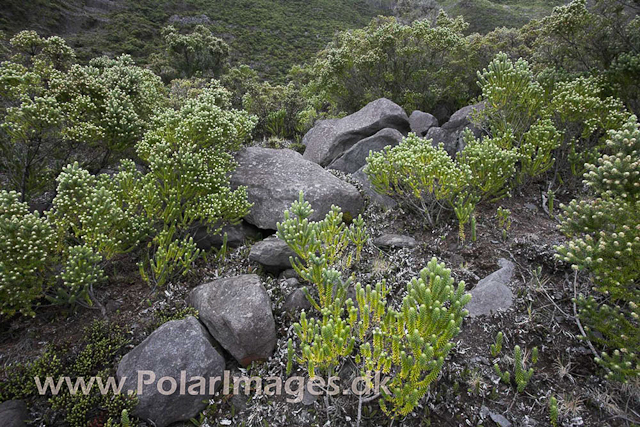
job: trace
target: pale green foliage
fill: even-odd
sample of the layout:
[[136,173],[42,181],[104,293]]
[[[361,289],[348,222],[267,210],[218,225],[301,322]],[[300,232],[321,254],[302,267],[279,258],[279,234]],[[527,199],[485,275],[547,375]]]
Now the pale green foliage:
[[61,103],[65,119],[65,126],[62,131],[62,138],[74,143],[81,143],[93,151],[87,156],[91,159],[85,164],[95,167],[106,167],[110,162],[111,156],[124,154],[131,150],[146,130],[150,118],[163,103],[164,91],[161,80],[150,71],[135,65],[129,56],[123,55],[116,59],[98,58],[91,60],[88,66],[73,65],[67,73],[51,81],[51,92]]
[[319,310],[323,307],[330,306],[332,300],[337,298],[334,291],[338,285],[333,273],[326,277],[328,268],[340,267],[348,268],[354,260],[359,261],[361,252],[369,237],[361,216],[355,219],[349,227],[345,224],[342,212],[339,207],[333,206],[323,219],[319,221],[309,221],[313,211],[309,202],[304,200],[304,195],[300,191],[299,200],[293,203],[290,209],[284,212],[284,221],[277,224],[277,234],[280,239],[287,243],[298,257],[291,259],[292,266],[302,278],[316,284],[320,299],[319,303],[311,300],[314,306]]
[[68,257],[59,276],[61,280],[62,284],[54,288],[55,295],[47,295],[47,299],[55,304],[73,304],[83,300],[89,305],[93,305],[88,291],[92,285],[101,281],[106,278],[100,265],[103,258],[98,254],[94,253],[90,247],[86,246],[73,246],[68,249]]
[[639,18],[633,6],[626,6],[623,2],[607,0],[573,0],[569,4],[555,8],[552,14],[525,27],[522,31],[524,37],[531,37],[531,59],[536,63],[538,68],[551,67],[564,73],[580,74],[586,72],[603,75],[612,93],[623,100],[628,107],[637,114],[639,87],[637,83],[640,69],[637,59],[640,46]]
[[381,97],[387,97],[410,111],[414,109],[429,111],[439,102],[457,103],[466,96],[465,92],[469,89],[468,73],[464,72],[469,46],[462,32],[468,27],[462,18],[451,19],[442,11],[433,27],[428,21],[417,21],[410,25],[399,24],[395,18],[379,17],[362,29],[340,32],[324,51],[320,52],[311,68],[312,79],[310,88],[314,94],[322,94],[322,98],[330,102],[336,111],[356,111],[367,103]]
[[202,25],[197,25],[191,34],[181,34],[174,26],[167,26],[162,29],[162,35],[165,41],[170,61],[167,66],[176,68],[176,74],[183,75],[187,77],[191,77],[197,73],[204,75],[212,75],[216,76],[220,74],[229,54],[229,46],[221,39],[214,36],[208,28]]
[[59,235],[61,251],[67,241],[80,243],[100,254],[107,260],[118,254],[129,252],[150,232],[146,219],[134,211],[135,206],[125,202],[129,197],[118,184],[124,176],[119,176],[115,179],[105,174],[94,176],[75,163],[66,167],[57,179],[58,184],[56,197],[53,202],[53,209],[49,214],[49,218],[55,226]]
[[414,134],[409,134],[401,144],[369,155],[365,171],[376,191],[398,199],[423,216],[430,227],[436,226],[445,207],[454,211],[458,219],[462,238],[464,238],[463,227],[468,222],[477,202],[477,196],[473,194],[471,185],[473,173],[469,165],[452,160],[442,146],[436,147],[432,146],[431,141],[420,138]]
[[137,180],[128,181],[127,192],[137,197],[128,203],[138,205],[156,231],[152,245],[159,256],[151,261],[149,273],[143,274],[147,279],[161,286],[171,276],[174,266],[187,267],[198,254],[192,239],[189,235],[189,227],[196,221],[208,226],[221,228],[220,221],[238,222],[251,207],[246,198],[246,187],[230,190],[228,174],[235,169],[236,164],[230,151],[237,150],[250,134],[256,119],[243,112],[225,109],[229,102],[228,92],[220,87],[206,89],[196,98],[188,100],[179,111],[168,110],[155,119],[155,126],[137,146],[138,154],[148,165],[149,172]]
[[42,295],[47,285],[50,265],[47,261],[54,254],[55,242],[55,234],[45,219],[37,213],[29,213],[28,204],[20,202],[20,195],[15,192],[8,192],[2,191],[0,195],[0,313],[10,316],[18,312],[25,315],[34,315],[31,302]]
[[490,348],[491,354],[494,358],[498,356],[502,349],[503,338],[503,334],[502,332],[498,332],[495,339],[495,343],[491,344]]
[[55,36],[44,38],[40,37],[35,31],[29,30],[18,32],[10,41],[10,46],[17,51],[12,60],[25,64],[32,63],[41,66],[51,66],[58,70],[65,70],[75,59],[75,53],[66,43],[61,37]]
[[601,80],[593,77],[582,77],[571,80],[551,82],[545,88],[538,80],[527,61],[520,59],[515,62],[504,53],[499,53],[486,69],[478,73],[478,80],[485,108],[477,114],[476,120],[486,128],[492,136],[513,135],[512,143],[503,149],[517,149],[519,160],[515,176],[517,184],[522,184],[528,177],[535,177],[549,170],[557,159],[562,167],[569,165],[574,175],[581,173],[582,165],[602,147],[602,137],[609,129],[619,129],[628,116],[621,102],[613,98],[604,96]]
[[506,54],[501,52],[495,58],[482,72],[478,71],[478,84],[482,91],[482,96],[485,106],[484,110],[480,113],[482,119],[487,121],[492,133],[498,135],[512,132],[517,139],[531,126],[544,103],[544,91],[541,85],[534,80],[534,76],[527,61],[521,58],[514,63]]
[[474,138],[472,132],[467,129],[464,134],[465,147],[458,155],[457,159],[459,163],[469,167],[471,174],[470,184],[477,188],[483,199],[494,198],[499,198],[507,194],[510,187],[510,183],[516,171],[516,163],[520,158],[518,151],[512,147],[514,138],[510,132],[499,137],[479,139]]
[[[433,258],[418,276],[407,284],[407,292],[398,311],[386,306],[387,289],[385,282],[378,283],[375,287],[356,285],[356,305],[350,299],[344,300],[344,291],[327,306],[321,308],[321,318],[308,320],[305,313],[294,327],[302,349],[296,359],[298,363],[306,364],[311,376],[320,367],[330,373],[342,358],[347,357],[357,348],[356,360],[364,376],[375,370],[392,376],[389,386],[390,394],[383,393],[380,404],[385,413],[393,417],[405,416],[417,405],[441,370],[445,359],[453,345],[451,341],[459,332],[462,321],[468,312],[464,308],[472,296],[464,293],[464,283],[460,282],[456,288],[449,270]],[[322,281],[333,280],[339,289],[344,290],[350,284],[342,281],[338,272],[323,269]]]
[[597,164],[587,164],[583,182],[592,190],[594,197],[586,200],[573,200],[568,206],[562,205],[561,230],[572,240],[566,245],[556,247],[559,258],[571,264],[578,270],[587,269],[593,273],[594,290],[607,299],[581,296],[577,300],[588,337],[592,341],[604,347],[605,351],[597,360],[606,370],[609,378],[625,381],[639,375],[640,369],[637,352],[640,347],[640,337],[637,332],[639,327],[640,305],[640,213],[640,131],[635,117],[631,117],[621,131],[611,131],[605,153],[599,158]]
[[549,414],[550,420],[552,427],[557,427],[559,418],[558,405],[557,399],[553,396],[552,395],[549,399]]
[[130,57],[122,56],[115,60],[104,58],[93,59],[86,67],[73,63],[73,51],[59,38],[42,39],[33,32],[23,32],[12,38],[12,44],[17,51],[10,60],[0,64],[0,94],[3,98],[0,129],[4,133],[0,139],[0,148],[3,154],[2,165],[6,169],[9,188],[19,191],[25,201],[44,191],[53,189],[53,180],[66,164],[77,161],[94,171],[107,166],[113,159],[128,153],[146,130],[149,118],[164,101],[164,89],[159,78],[149,71],[134,65]]
[[256,133],[262,135],[271,135],[286,138],[292,138],[297,135],[300,128],[300,112],[305,111],[306,101],[301,95],[297,86],[292,82],[286,85],[273,85],[267,82],[251,85],[243,97],[242,105],[245,110],[258,117],[258,123],[256,127]]

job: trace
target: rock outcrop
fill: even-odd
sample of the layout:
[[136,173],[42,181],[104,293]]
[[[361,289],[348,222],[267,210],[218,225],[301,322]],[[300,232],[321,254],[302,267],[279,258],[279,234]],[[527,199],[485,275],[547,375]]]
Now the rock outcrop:
[[294,201],[298,200],[300,190],[306,199],[315,211],[309,220],[323,219],[333,205],[339,206],[345,214],[356,217],[363,207],[363,199],[355,187],[337,178],[316,163],[306,160],[297,152],[287,149],[272,149],[257,147],[249,147],[237,153],[236,158],[239,164],[231,178],[232,187],[247,186],[248,200],[254,205],[244,220],[262,229],[276,230],[276,223],[284,220],[284,211],[289,208]]
[[478,282],[478,283],[470,292],[472,296],[472,300],[466,307],[471,317],[482,315],[489,315],[501,310],[505,310],[511,307],[513,303],[513,296],[512,292],[507,285],[512,279],[515,269],[514,263],[505,259],[501,259],[497,262],[501,268]]
[[374,135],[361,140],[356,143],[348,150],[329,165],[326,169],[333,169],[352,174],[356,172],[361,168],[366,165],[366,159],[370,153],[380,151],[385,147],[389,146],[393,147],[401,143],[403,136],[398,130],[390,128],[385,128],[378,132]]
[[296,255],[294,251],[283,241],[274,236],[273,236],[254,244],[251,248],[249,256],[249,259],[262,265],[264,269],[270,272],[275,273],[292,268],[290,257],[295,257]]
[[480,110],[484,108],[483,103],[473,105],[467,106],[455,112],[451,117],[448,122],[440,127],[432,127],[426,133],[425,138],[432,140],[433,145],[444,144],[444,148],[450,156],[454,157],[456,153],[464,149],[463,133],[465,129],[469,128],[476,137],[481,136],[481,130],[476,127],[471,121],[471,117],[474,111]]
[[374,245],[383,248],[413,248],[417,246],[417,241],[413,237],[404,235],[394,234],[384,234],[372,240]]
[[[195,317],[190,316],[182,320],[169,321],[161,326],[141,343],[123,357],[117,368],[117,376],[119,381],[126,376],[123,392],[136,391],[139,385],[143,388],[138,395],[138,403],[133,414],[143,419],[152,421],[157,427],[165,427],[177,421],[189,420],[207,407],[206,401],[210,391],[208,387],[189,389],[193,385],[198,383],[194,377],[202,377],[208,381],[210,377],[224,376],[225,361],[212,345],[212,338],[205,328]],[[138,381],[139,377],[151,383],[144,385],[143,381]],[[189,394],[186,390],[192,390],[194,394]],[[141,371],[149,371],[146,375]]]
[[438,126],[438,122],[437,118],[430,114],[416,110],[411,113],[409,117],[410,130],[418,136],[423,137],[425,136],[429,129],[433,128]]
[[322,121],[315,125],[303,138],[303,143],[306,147],[304,158],[325,167],[352,147],[355,143],[376,133],[385,128],[393,128],[406,135],[410,128],[407,115],[401,107],[386,98],[382,98],[368,104],[357,112],[341,119],[335,119]]
[[219,279],[200,285],[189,294],[189,304],[198,310],[200,320],[217,342],[235,358],[243,366],[247,366],[254,361],[264,361],[272,355],[276,342],[275,322],[272,313],[270,297],[261,282],[259,276],[251,274]]
[[9,400],[0,404],[0,426],[5,427],[26,427],[26,421],[29,421],[29,412],[26,403],[21,400]]

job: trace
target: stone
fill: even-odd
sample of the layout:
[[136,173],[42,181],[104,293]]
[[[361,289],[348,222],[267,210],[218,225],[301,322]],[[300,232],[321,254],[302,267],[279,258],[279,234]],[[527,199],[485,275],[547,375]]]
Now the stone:
[[341,156],[332,162],[327,168],[338,170],[351,174],[357,171],[361,168],[366,165],[366,159],[371,152],[377,152],[383,150],[383,148],[389,146],[393,147],[401,143],[403,136],[398,130],[390,128],[385,128],[375,134],[356,143],[347,151]]
[[430,128],[438,126],[438,119],[430,114],[416,110],[411,113],[409,117],[410,130],[418,136],[424,137]]
[[391,197],[377,192],[374,187],[371,183],[368,177],[364,172],[364,167],[355,173],[351,175],[356,181],[360,183],[362,187],[362,191],[368,196],[372,203],[387,209],[391,209],[397,206],[397,202]]
[[198,310],[200,320],[218,343],[226,350],[244,367],[255,361],[264,361],[272,355],[276,342],[276,334],[275,323],[272,312],[270,298],[259,277],[254,274],[243,275],[215,280],[196,287],[190,294],[188,300],[190,305]]
[[392,247],[397,248],[413,248],[417,246],[417,241],[412,237],[404,235],[394,234],[383,234],[373,240],[373,245],[383,248],[387,247],[388,248]]
[[500,310],[505,310],[511,307],[513,303],[513,293],[507,286],[512,279],[515,270],[515,266],[512,262],[505,259],[501,259],[497,262],[501,268],[478,282],[478,283],[470,292],[473,298],[466,307],[471,317],[475,317],[481,315],[489,315]]
[[442,127],[443,129],[448,130],[455,130],[459,129],[464,128],[470,125],[474,128],[476,127],[472,125],[472,116],[476,111],[480,111],[484,109],[484,103],[481,103],[470,105],[462,108],[455,112],[449,119]]
[[[138,395],[138,402],[133,415],[146,420],[150,420],[158,427],[164,427],[178,421],[187,421],[198,414],[206,408],[209,395],[209,377],[223,377],[225,366],[224,359],[213,346],[211,337],[205,328],[195,317],[190,316],[185,319],[170,321],[162,325],[141,343],[124,356],[118,365],[117,376],[119,381],[125,377],[124,392],[138,390],[138,377],[149,380],[154,379],[142,375],[141,371],[150,371],[156,376],[153,383],[145,385],[141,382],[142,393]],[[182,384],[188,387],[198,383],[191,377],[202,377],[206,379],[206,387],[194,389],[200,394],[193,395],[181,392]],[[169,377],[175,380],[178,388],[172,393],[164,395],[158,390],[161,386],[165,393],[171,390],[174,381],[159,381],[164,377]]]
[[249,255],[249,260],[256,262],[262,265],[264,269],[270,272],[278,272],[284,270],[291,269],[290,257],[296,257],[295,253],[286,243],[275,236],[272,236],[254,244],[251,248]]
[[283,280],[282,279],[298,278],[298,275],[296,271],[292,268],[288,268],[280,273],[279,278],[279,279]]
[[465,145],[463,138],[463,133],[466,128],[470,129],[475,137],[480,137],[482,133],[481,129],[477,128],[471,121],[471,116],[473,112],[484,108],[484,104],[480,103],[465,107],[455,112],[451,117],[448,122],[440,127],[431,127],[426,134],[425,138],[432,140],[432,144],[436,146],[442,143],[446,152],[453,157],[459,152],[463,150]]
[[272,149],[257,147],[248,147],[236,154],[238,165],[231,178],[231,187],[247,186],[248,199],[253,205],[245,220],[261,229],[277,230],[276,224],[284,220],[284,211],[290,208],[291,204],[299,199],[300,190],[304,193],[305,200],[309,202],[314,210],[310,218],[311,221],[323,219],[333,205],[339,206],[344,214],[353,218],[359,214],[363,207],[363,198],[354,186],[341,180],[315,163],[304,159],[299,153],[288,149]]
[[489,416],[494,423],[501,427],[509,427],[512,425],[503,415],[490,411],[488,407],[482,405],[480,413],[482,418]]
[[5,427],[25,427],[27,422],[30,418],[29,412],[25,402],[21,400],[9,400],[0,404],[0,426]]
[[399,130],[402,134],[406,134],[410,128],[408,118],[402,107],[385,98],[381,98],[368,104],[357,112],[340,119],[329,121],[322,121],[311,129],[303,138],[303,144],[307,147],[303,157],[324,167],[347,151],[357,142],[372,135],[385,128],[391,128]]
[[282,306],[282,310],[293,316],[297,314],[303,310],[308,311],[311,309],[311,305],[307,298],[303,289],[297,288],[288,294]]
[[243,245],[248,240],[252,240],[257,239],[260,235],[260,230],[256,227],[243,221],[236,225],[225,225],[218,234],[211,234],[208,230],[206,226],[197,223],[192,234],[194,241],[199,249],[207,251],[213,248],[221,248],[224,240],[223,235],[227,233],[227,246],[230,248],[237,248]]

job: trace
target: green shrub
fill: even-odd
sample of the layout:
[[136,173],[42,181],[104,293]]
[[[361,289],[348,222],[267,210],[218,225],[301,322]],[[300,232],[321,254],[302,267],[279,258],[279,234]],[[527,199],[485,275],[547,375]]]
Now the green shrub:
[[30,213],[27,204],[20,201],[19,193],[2,191],[0,197],[0,313],[9,316],[19,312],[24,315],[34,316],[32,302],[41,297],[47,287],[51,271],[51,263],[50,259],[55,253],[55,233],[45,218],[41,217],[37,212]]
[[365,171],[377,191],[395,198],[424,217],[429,227],[434,228],[439,222],[444,211],[454,211],[460,225],[460,237],[464,240],[464,225],[469,221],[478,199],[473,190],[472,184],[473,174],[468,164],[457,162],[450,158],[442,146],[436,147],[432,146],[431,140],[426,140],[411,133],[401,144],[369,155]]
[[136,212],[132,211],[132,205],[125,203],[125,198],[129,197],[118,184],[123,175],[116,175],[115,179],[105,174],[94,176],[75,163],[66,167],[57,179],[58,184],[56,197],[53,202],[53,208],[48,216],[57,229],[61,240],[59,247],[61,251],[65,251],[65,247],[68,243],[85,245],[108,260],[116,255],[131,251],[150,231],[146,219]]
[[272,85],[268,82],[251,85],[243,97],[243,108],[250,113],[258,117],[258,123],[255,130],[258,135],[271,135],[286,138],[293,138],[299,136],[299,115],[307,106],[307,102],[302,96],[297,86],[292,82],[287,85]]
[[476,115],[476,122],[489,131],[490,136],[503,138],[507,135],[512,135],[512,143],[502,147],[506,149],[516,149],[519,155],[515,183],[521,184],[548,171],[555,163],[560,172],[570,171],[574,175],[581,175],[583,164],[598,157],[598,152],[603,146],[603,137],[608,130],[620,128],[628,116],[621,101],[604,95],[602,79],[586,77],[547,82],[543,85],[539,80],[546,78],[545,73],[535,76],[528,62],[522,59],[515,62],[504,53],[499,53],[483,72],[478,72],[478,84],[482,91],[481,99],[486,107]]
[[[153,230],[153,239],[150,244],[151,252],[149,259],[141,264],[141,272],[147,280],[160,286],[170,279],[175,269],[187,272],[189,265],[199,255],[189,231],[196,222],[211,227],[211,232],[219,231],[222,222],[238,222],[248,211],[250,205],[247,201],[246,188],[242,187],[232,190],[229,185],[229,175],[236,166],[232,154],[250,135],[256,119],[244,112],[226,109],[229,105],[229,92],[220,87],[206,89],[196,98],[188,100],[180,110],[168,110],[154,119],[154,127],[137,146],[138,154],[148,165],[149,172],[138,179],[123,180],[125,194],[129,195],[127,202],[129,206],[135,206],[150,222]],[[135,167],[130,161],[126,166],[128,175],[134,175]]]
[[413,410],[427,392],[430,385],[438,376],[444,364],[444,360],[453,346],[451,341],[460,331],[461,322],[468,312],[464,308],[471,298],[469,294],[464,294],[464,283],[460,282],[456,288],[448,270],[433,257],[417,278],[412,279],[407,285],[407,292],[398,311],[386,305],[388,289],[383,281],[374,287],[356,284],[356,306],[351,299],[344,300],[344,291],[351,281],[343,282],[338,272],[323,268],[320,282],[313,282],[320,287],[332,282],[343,292],[337,292],[338,297],[321,308],[321,318],[308,318],[303,311],[299,322],[294,325],[301,351],[295,357],[291,340],[289,353],[298,363],[306,365],[310,376],[314,376],[317,368],[331,375],[340,360],[356,352],[355,360],[363,376],[371,379],[374,371],[391,376],[388,386],[390,394],[382,390],[381,407],[386,414],[392,417],[403,417]]
[[[42,356],[32,362],[25,364],[10,365],[6,370],[7,379],[0,387],[0,400],[21,399],[36,399],[42,397],[36,385],[35,377],[44,385],[46,377],[52,377],[55,384],[62,376],[70,377],[73,385],[80,376],[85,379],[87,387],[91,377],[101,377],[105,385],[108,378],[115,375],[114,369],[116,358],[124,352],[129,340],[121,327],[96,321],[85,329],[78,348],[60,347],[49,347]],[[85,394],[80,390],[72,395],[64,384],[57,395],[53,395],[50,388],[46,395],[50,408],[60,414],[69,425],[75,427],[83,427],[101,420],[103,416],[119,420],[124,410],[131,412],[136,405],[136,398],[124,394],[114,394],[112,388],[106,395],[100,392],[98,385],[94,383],[91,387],[89,393]]]
[[462,33],[468,25],[460,18],[451,19],[442,10],[433,26],[426,20],[416,21],[409,25],[401,25],[395,18],[377,17],[366,28],[338,33],[326,49],[318,53],[315,61],[310,67],[312,79],[309,86],[310,92],[330,102],[335,111],[355,112],[369,102],[382,97],[391,99],[409,111],[416,109],[429,112],[438,104],[446,104],[455,107],[466,101],[471,87],[474,68],[468,68],[468,64],[474,64],[468,42]]
[[[277,234],[279,238],[288,244],[298,257],[291,259],[292,266],[302,278],[312,283],[317,283],[319,288],[320,305],[313,301],[314,306],[319,310],[322,306],[327,306],[335,298],[333,286],[325,287],[321,278],[324,267],[331,268],[336,267],[344,269],[350,267],[355,257],[355,261],[359,263],[361,251],[369,238],[361,216],[355,219],[348,228],[344,222],[343,214],[339,208],[334,205],[324,219],[319,221],[308,221],[313,212],[310,204],[305,200],[301,191],[299,200],[293,203],[290,209],[284,212],[284,221],[277,224]],[[353,245],[353,251],[348,247]],[[332,284],[333,280],[326,283]]]
[[332,267],[340,259],[345,259],[344,251],[349,243],[353,243],[358,254],[367,238],[361,217],[348,228],[344,225],[340,211],[334,207],[322,221],[312,222],[307,219],[312,211],[301,195],[299,201],[293,203],[290,210],[285,211],[285,221],[278,225],[278,234],[302,260],[293,260],[294,269],[318,289],[318,301],[306,294],[321,317],[313,318],[302,312],[299,322],[294,325],[300,348],[296,355],[291,339],[288,344],[289,361],[287,371],[291,371],[293,359],[305,366],[312,378],[318,369],[331,376],[341,360],[356,352],[355,360],[364,377],[376,370],[393,376],[389,384],[390,394],[384,393],[380,405],[386,413],[394,417],[407,415],[426,393],[430,384],[436,379],[452,346],[451,339],[459,333],[462,321],[467,313],[464,307],[472,297],[464,292],[464,283],[460,282],[456,288],[449,270],[433,258],[419,276],[407,284],[407,292],[398,311],[388,307],[386,300],[388,290],[384,281],[374,287],[355,284],[356,302],[347,297],[347,289],[352,283],[351,279],[343,280],[340,272]]
[[499,137],[491,138],[475,139],[470,130],[466,130],[463,136],[465,143],[465,147],[459,154],[457,159],[459,163],[469,167],[471,174],[471,185],[477,189],[484,199],[493,198],[499,198],[507,194],[511,186],[511,182],[516,172],[516,164],[520,158],[517,149],[512,147],[514,137],[510,133]]
[[61,285],[55,287],[56,296],[46,296],[50,301],[57,304],[72,304],[84,300],[88,305],[92,305],[92,301],[90,297],[90,290],[92,286],[106,278],[101,267],[102,257],[98,254],[94,253],[90,247],[84,246],[74,246],[68,249],[68,257],[59,276],[62,282]]
[[160,79],[148,70],[135,66],[130,57],[124,55],[116,59],[95,58],[85,66],[73,64],[73,51],[59,38],[42,39],[34,32],[23,32],[13,37],[14,54],[9,61],[0,63],[0,94],[3,98],[0,104],[0,149],[3,155],[0,161],[5,172],[9,189],[19,191],[24,202],[48,190],[53,190],[55,178],[64,166],[75,161],[94,172],[109,165],[122,156],[132,154],[133,147],[147,129],[150,117],[164,102],[164,88]]
[[[182,34],[173,26],[164,27],[161,32],[166,46],[168,61],[162,65],[176,69],[175,74],[187,77],[191,77],[197,73],[201,75],[216,76],[220,75],[223,68],[226,64],[230,49],[227,43],[212,34],[210,29],[202,25],[197,25],[190,34]],[[161,64],[155,64],[156,68]]]
[[561,224],[560,229],[571,239],[568,244],[556,247],[558,252],[557,257],[571,264],[575,270],[587,270],[591,272],[595,295],[579,295],[577,302],[588,339],[602,347],[604,351],[596,360],[607,372],[607,378],[624,381],[637,377],[640,372],[640,364],[637,353],[640,348],[640,338],[638,334],[640,309],[640,132],[635,117],[631,117],[621,131],[611,131],[605,153],[599,158],[597,164],[587,164],[583,182],[592,190],[593,197],[581,200],[573,200],[568,206],[562,205]]

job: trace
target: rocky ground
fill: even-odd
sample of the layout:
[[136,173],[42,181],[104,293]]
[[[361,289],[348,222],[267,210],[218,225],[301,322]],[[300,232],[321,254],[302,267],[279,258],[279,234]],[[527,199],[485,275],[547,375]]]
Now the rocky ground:
[[[462,331],[440,377],[418,407],[404,419],[389,421],[375,400],[361,405],[361,425],[415,425],[460,426],[464,425],[535,426],[549,425],[548,397],[556,396],[562,426],[601,426],[634,425],[640,418],[640,384],[621,386],[602,380],[588,344],[578,339],[579,332],[571,297],[590,288],[587,280],[556,261],[554,246],[563,242],[555,217],[559,203],[570,201],[573,195],[558,192],[555,212],[551,212],[542,196],[545,183],[535,182],[497,203],[483,203],[477,209],[477,239],[460,242],[454,220],[430,231],[416,215],[371,192],[361,170],[368,148],[399,143],[397,135],[412,130],[422,136],[431,134],[453,152],[458,151],[462,129],[471,127],[469,107],[441,127],[431,118],[414,113],[411,120],[387,100],[378,100],[374,106],[346,118],[321,123],[304,138],[307,150],[303,156],[289,150],[274,150],[255,147],[243,151],[238,157],[240,165],[232,181],[236,185],[248,185],[249,199],[256,205],[242,226],[228,229],[228,252],[201,260],[192,274],[161,289],[151,289],[140,280],[132,257],[122,257],[106,285],[96,290],[96,306],[61,315],[58,308],[42,308],[35,319],[16,318],[2,325],[0,352],[2,365],[34,359],[48,343],[77,342],[85,326],[98,317],[126,328],[132,340],[125,357],[112,363],[119,376],[146,363],[160,368],[167,376],[183,369],[213,376],[227,368],[234,375],[286,378],[287,344],[301,309],[310,310],[301,290],[304,285],[288,268],[287,246],[270,236],[282,214],[302,189],[321,219],[334,201],[352,215],[361,210],[371,239],[364,250],[361,262],[345,270],[364,285],[386,280],[390,288],[389,305],[400,301],[406,285],[434,256],[450,268],[456,281],[464,281],[473,298]],[[154,396],[141,404],[138,415],[153,419],[159,427],[195,416],[194,423],[204,425],[288,426],[293,425],[354,425],[358,417],[358,397],[343,394],[329,399],[305,393],[300,403],[286,402],[291,396],[267,396],[251,393],[247,396],[217,395],[207,403],[196,399],[177,400]],[[513,348],[517,345],[529,352],[536,346],[540,352],[531,381],[522,393],[499,379],[493,365],[513,371]],[[159,320],[191,304],[199,310],[199,322],[191,317],[161,325]],[[28,402],[34,425],[45,425],[46,401]],[[346,360],[337,373],[346,384],[357,374],[352,360]],[[495,210],[500,206],[511,211],[509,229],[500,226]],[[504,334],[503,352],[493,357],[489,349],[499,331]],[[219,246],[220,241],[204,233],[198,238],[204,246]],[[305,375],[305,369],[295,366],[294,375]]]

